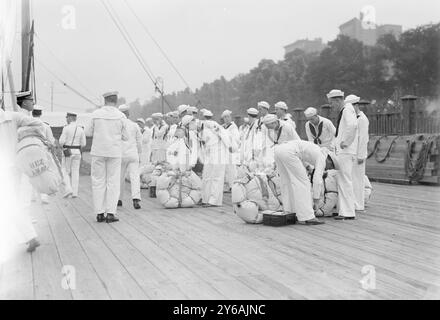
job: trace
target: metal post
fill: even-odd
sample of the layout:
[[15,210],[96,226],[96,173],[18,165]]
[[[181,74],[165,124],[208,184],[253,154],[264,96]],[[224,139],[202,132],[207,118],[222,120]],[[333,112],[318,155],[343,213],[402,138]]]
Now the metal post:
[[402,115],[404,123],[404,134],[412,134],[416,133],[416,116],[417,118],[416,109],[416,104],[417,96],[411,95],[407,95],[401,98],[402,102]]

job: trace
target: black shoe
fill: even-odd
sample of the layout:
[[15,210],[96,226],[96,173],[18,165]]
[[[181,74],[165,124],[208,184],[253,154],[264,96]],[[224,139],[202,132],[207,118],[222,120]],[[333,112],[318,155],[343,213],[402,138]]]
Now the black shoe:
[[118,200],[117,206],[120,207],[122,206],[122,201],[120,200]]
[[133,199],[133,205],[134,209],[141,209],[141,207],[139,203],[141,201],[138,199]]
[[109,223],[116,222],[120,220],[113,215],[115,214],[112,214],[108,213],[107,215],[106,222]]
[[96,218],[98,223],[106,221],[106,219],[103,213],[102,214],[98,214]]

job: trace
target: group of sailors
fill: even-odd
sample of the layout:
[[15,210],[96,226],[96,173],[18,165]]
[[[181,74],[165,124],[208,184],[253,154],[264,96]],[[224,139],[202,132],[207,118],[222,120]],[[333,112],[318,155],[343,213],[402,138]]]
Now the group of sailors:
[[[110,223],[118,221],[117,208],[124,204],[125,175],[130,177],[132,203],[135,209],[141,209],[140,168],[147,165],[166,162],[175,142],[183,142],[186,149],[184,161],[202,178],[202,206],[221,206],[223,202],[223,192],[228,192],[237,176],[237,170],[241,165],[252,171],[261,168],[273,168],[280,176],[283,208],[286,213],[296,213],[299,222],[305,224],[319,224],[324,223],[316,217],[317,205],[323,191],[325,171],[333,169],[337,171],[338,197],[337,206],[338,214],[334,219],[343,220],[355,219],[356,211],[364,211],[364,182],[368,137],[368,119],[358,107],[359,97],[352,95],[345,97],[343,91],[334,89],[327,94],[328,101],[339,113],[336,127],[330,120],[319,115],[317,109],[310,107],[305,110],[307,140],[301,140],[297,133],[295,121],[289,113],[287,103],[280,101],[274,105],[275,113],[270,113],[270,104],[265,101],[259,101],[256,107],[247,109],[247,114],[239,128],[234,122],[231,110],[226,110],[221,114],[222,124],[214,120],[214,114],[209,110],[181,104],[176,110],[166,114],[154,113],[150,118],[131,121],[128,105],[118,105],[118,91],[103,94],[104,105],[92,113],[90,124],[84,128],[76,124],[76,114],[67,112],[66,123],[58,143],[63,147],[62,163],[70,185],[64,197],[77,197],[81,156],[81,150],[86,144],[86,136],[94,137],[91,148],[91,174],[93,205],[97,221]],[[0,130],[9,131],[9,136],[17,136],[12,132],[21,126],[37,125],[42,127],[49,141],[54,141],[50,127],[38,120],[42,110],[34,109],[31,93],[23,93],[16,98],[23,113],[0,111]],[[28,225],[28,237],[29,251],[33,251],[38,244],[34,229]]]
[[319,115],[318,110],[312,107],[306,109],[304,113],[307,120],[305,127],[307,141],[301,140],[296,130],[295,121],[289,113],[287,104],[281,100],[274,105],[275,113],[270,113],[270,104],[265,101],[259,101],[256,107],[247,109],[247,114],[239,128],[234,122],[231,110],[225,110],[221,115],[222,125],[215,121],[213,112],[187,105],[180,105],[177,110],[165,114],[155,113],[149,118],[136,120],[142,132],[142,151],[140,155],[140,164],[157,164],[167,161],[167,150],[174,150],[171,146],[179,139],[183,139],[190,155],[192,169],[202,175],[202,206],[221,206],[223,202],[223,193],[229,191],[237,175],[237,169],[243,165],[251,171],[272,167],[281,177],[281,195],[285,212],[296,213],[299,221],[305,224],[318,224],[323,223],[316,218],[317,207],[325,188],[323,178],[327,170],[336,170],[338,190],[337,214],[335,220],[350,220],[355,218],[357,211],[361,212],[365,210],[364,198],[365,182],[365,162],[367,157],[368,133],[368,119],[358,106],[360,98],[354,95],[345,96],[343,91],[334,89],[327,94],[327,98],[332,107],[339,112],[336,126],[328,119]]

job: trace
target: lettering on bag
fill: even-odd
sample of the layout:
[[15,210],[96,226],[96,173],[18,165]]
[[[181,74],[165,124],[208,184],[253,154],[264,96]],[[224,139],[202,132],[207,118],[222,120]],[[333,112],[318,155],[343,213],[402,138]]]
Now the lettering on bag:
[[42,173],[47,171],[49,169],[45,162],[46,161],[42,158],[40,159],[39,159],[30,163],[30,167],[32,174],[33,177],[41,175]]

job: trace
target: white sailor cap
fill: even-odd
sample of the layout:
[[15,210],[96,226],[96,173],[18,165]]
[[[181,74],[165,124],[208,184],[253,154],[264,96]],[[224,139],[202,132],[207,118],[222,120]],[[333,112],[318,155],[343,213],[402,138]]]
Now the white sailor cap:
[[331,90],[327,95],[328,100],[329,99],[331,98],[344,97],[344,92],[341,92],[343,91],[336,89]]
[[151,119],[153,118],[149,117],[145,119],[145,123],[150,122],[153,120]]
[[267,115],[263,117],[262,122],[265,124],[269,124],[274,122],[278,120],[278,117],[274,114],[267,114]]
[[348,103],[353,104],[358,103],[360,101],[360,97],[357,96],[352,94],[352,95],[347,96],[344,101],[344,103]]
[[226,117],[224,116],[229,116],[233,113],[229,110],[224,110],[222,114],[221,113],[221,118]]
[[312,107],[307,108],[304,112],[304,115],[308,118],[312,117],[318,114],[317,109]]
[[118,95],[118,91],[111,91],[104,93],[102,96],[105,98],[112,96],[116,96]]
[[39,105],[34,105],[32,112],[32,115],[35,116],[41,116],[43,111],[43,107]]
[[182,118],[181,122],[182,126],[187,126],[190,122],[194,120],[194,117],[190,115],[186,115]]
[[264,108],[269,109],[270,107],[269,103],[265,101],[262,101],[258,102],[257,106],[259,107],[263,107]]
[[154,113],[150,116],[153,118],[162,118],[163,116],[163,114],[161,113]]
[[189,107],[190,106],[186,105],[182,104],[183,105],[179,105],[177,109],[178,113],[181,114],[187,111]]
[[212,117],[213,115],[213,114],[210,110],[204,109],[203,108],[202,115],[205,117]]
[[274,106],[275,108],[284,109],[282,110],[287,110],[288,108],[287,104],[285,102],[281,101],[277,102]]
[[243,120],[244,123],[248,123],[249,122],[249,118],[248,117],[244,117]]
[[139,123],[145,124],[146,123],[144,119],[140,118],[139,118],[135,120],[137,121],[135,122],[141,122]]
[[247,114],[252,115],[258,115],[259,111],[257,109],[253,108],[249,108],[248,110],[247,108]]
[[129,106],[125,104],[123,104],[119,106],[118,109],[122,112],[128,111],[129,110]]

